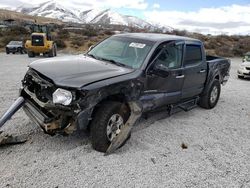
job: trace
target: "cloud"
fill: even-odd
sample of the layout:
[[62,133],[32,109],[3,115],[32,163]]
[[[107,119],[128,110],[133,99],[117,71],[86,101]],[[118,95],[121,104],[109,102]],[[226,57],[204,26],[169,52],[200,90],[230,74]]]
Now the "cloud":
[[158,3],[154,3],[156,4],[153,4],[153,8],[156,9],[160,8],[160,5]]
[[250,34],[250,4],[245,6],[239,5],[234,5],[216,8],[203,8],[197,11],[186,12],[176,11],[155,11],[157,10],[149,11],[145,11],[144,14],[147,20],[152,22],[156,21],[167,26],[170,26],[174,28],[181,29],[191,30],[191,31],[207,33],[218,34],[224,33],[227,34]]

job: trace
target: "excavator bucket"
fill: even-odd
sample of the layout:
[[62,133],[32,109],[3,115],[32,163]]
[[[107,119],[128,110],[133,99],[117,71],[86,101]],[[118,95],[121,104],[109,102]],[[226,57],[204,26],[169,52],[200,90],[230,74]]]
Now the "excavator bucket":
[[131,114],[129,118],[125,124],[121,129],[120,133],[113,139],[109,147],[104,155],[108,155],[112,153],[121,146],[123,142],[127,139],[131,130],[133,126],[141,115],[141,109],[137,103],[135,102],[131,102],[130,101],[129,106],[131,110]]
[[[1,117],[0,122],[0,129],[20,108],[24,105],[25,101],[23,97],[19,97],[11,106],[3,116]],[[15,136],[5,133],[2,131],[0,131],[0,146],[2,145],[13,144],[17,144],[23,143],[28,140],[26,135],[19,135]]]

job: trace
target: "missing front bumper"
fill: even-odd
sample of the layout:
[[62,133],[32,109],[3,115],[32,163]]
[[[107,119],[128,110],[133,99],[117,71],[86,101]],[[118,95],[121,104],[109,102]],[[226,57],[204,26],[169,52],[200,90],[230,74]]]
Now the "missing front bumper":
[[43,129],[45,133],[52,135],[56,134],[57,133],[71,134],[72,133],[77,129],[75,121],[72,119],[68,119],[68,121],[66,122],[61,118],[50,117],[44,113],[36,106],[31,102],[27,100],[23,107],[23,109],[27,115],[32,121]]

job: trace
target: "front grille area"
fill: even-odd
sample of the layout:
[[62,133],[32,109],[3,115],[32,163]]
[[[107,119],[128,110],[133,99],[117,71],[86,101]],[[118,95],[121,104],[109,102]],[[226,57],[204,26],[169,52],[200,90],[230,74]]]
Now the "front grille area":
[[32,38],[32,46],[44,46],[44,40],[43,36],[35,35],[33,35]]
[[28,91],[34,94],[38,100],[44,103],[46,103],[50,101],[52,101],[52,94],[54,91],[55,90],[53,85],[51,81],[47,79],[41,77],[41,75],[35,71],[30,69],[26,74],[24,79],[23,82],[23,87],[28,89]]

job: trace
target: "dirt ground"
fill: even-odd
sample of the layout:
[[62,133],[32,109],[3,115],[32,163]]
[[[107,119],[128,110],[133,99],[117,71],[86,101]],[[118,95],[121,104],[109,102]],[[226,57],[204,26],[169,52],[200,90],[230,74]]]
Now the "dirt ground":
[[[81,133],[65,137],[60,135],[52,137],[43,133],[40,128],[33,124],[21,110],[2,129],[9,133],[30,133],[30,139],[26,144],[4,147],[0,147],[0,187],[250,187],[250,80],[241,80],[237,78],[236,72],[240,59],[235,57],[232,61],[231,77],[227,85],[222,87],[221,97],[217,106],[211,110],[206,110],[198,108],[188,112],[181,112],[169,117],[163,112],[153,116],[147,120],[143,120],[133,129],[132,137],[125,146],[110,156],[105,156],[101,153],[94,151],[91,147],[88,135]],[[27,68],[28,63],[36,59],[31,59],[24,55],[7,55],[0,53],[0,114],[4,113],[18,95],[18,88]],[[187,149],[181,148],[182,143],[186,145]]]

